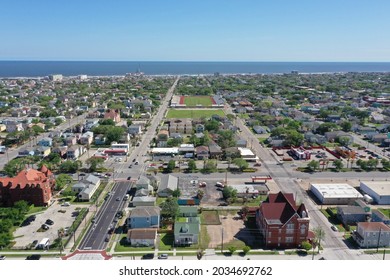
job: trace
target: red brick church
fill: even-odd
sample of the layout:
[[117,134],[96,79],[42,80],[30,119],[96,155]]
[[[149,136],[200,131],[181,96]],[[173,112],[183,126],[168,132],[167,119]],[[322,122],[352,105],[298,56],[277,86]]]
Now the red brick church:
[[296,248],[304,241],[308,241],[313,236],[309,230],[309,225],[310,219],[304,203],[297,206],[292,193],[280,193],[269,194],[268,198],[264,201],[256,212],[256,223],[260,231],[265,247],[270,248]]
[[45,166],[43,166],[39,171],[34,169],[28,168],[21,171],[14,177],[8,177],[0,178],[0,205],[5,206],[13,206],[16,201],[24,200],[36,206],[47,206],[50,202],[55,184],[55,179],[53,173]]

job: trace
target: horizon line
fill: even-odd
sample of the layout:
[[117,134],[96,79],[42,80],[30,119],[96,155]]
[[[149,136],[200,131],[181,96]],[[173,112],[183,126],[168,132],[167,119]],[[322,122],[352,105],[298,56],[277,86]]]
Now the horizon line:
[[179,62],[188,63],[188,62],[195,63],[390,63],[390,61],[283,61],[273,60],[275,61],[267,60],[258,61],[238,60],[55,60],[43,59],[39,60],[33,59],[32,60],[28,59],[24,60],[20,59],[0,59],[0,62],[138,62],[136,63],[145,62],[170,62],[181,63]]

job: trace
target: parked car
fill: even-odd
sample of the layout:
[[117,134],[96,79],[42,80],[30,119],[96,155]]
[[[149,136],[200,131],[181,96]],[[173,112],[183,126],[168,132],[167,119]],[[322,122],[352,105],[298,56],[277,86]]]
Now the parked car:
[[37,254],[32,254],[34,255],[30,255],[26,257],[26,260],[39,260],[41,257],[41,255]]
[[333,231],[338,232],[338,228],[334,225],[332,225],[331,228]]
[[69,202],[65,202],[60,206],[70,206],[71,204]]
[[158,259],[168,259],[168,254],[160,254],[158,257]]
[[27,220],[29,220],[31,222],[36,220],[36,215],[32,215],[27,218]]
[[43,230],[48,230],[50,227],[46,224],[42,224],[41,227]]
[[5,260],[7,258],[3,255],[0,255],[0,260]]
[[142,259],[153,259],[154,258],[154,254],[152,253],[148,253],[150,254],[146,254],[142,256]]
[[45,223],[48,225],[53,225],[54,223],[55,222],[50,219],[47,219]]

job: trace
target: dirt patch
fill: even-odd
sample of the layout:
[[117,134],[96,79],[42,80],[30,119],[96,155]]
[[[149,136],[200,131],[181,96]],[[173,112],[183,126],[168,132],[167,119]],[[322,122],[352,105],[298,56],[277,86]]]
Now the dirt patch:
[[209,248],[215,248],[222,243],[222,227],[223,229],[223,239],[224,243],[232,241],[240,230],[245,227],[242,219],[238,219],[238,215],[232,215],[228,214],[230,215],[224,216],[220,215],[219,217],[222,225],[207,225],[207,231],[210,238]]
[[212,211],[202,211],[202,213],[204,220],[204,224],[207,225],[220,225],[221,223],[218,213],[218,211],[214,210],[210,210]]

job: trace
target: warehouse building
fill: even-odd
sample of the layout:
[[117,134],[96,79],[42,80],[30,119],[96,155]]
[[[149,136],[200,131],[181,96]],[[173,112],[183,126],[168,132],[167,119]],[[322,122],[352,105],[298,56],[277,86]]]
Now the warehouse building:
[[360,187],[361,191],[362,191],[370,196],[374,199],[375,203],[382,205],[390,205],[390,182],[384,181],[363,181],[360,183]]
[[311,192],[315,195],[322,204],[329,204],[340,205],[344,204],[344,205],[352,203],[357,199],[361,198],[362,199],[363,197],[356,189],[348,184],[311,184],[310,187]]

